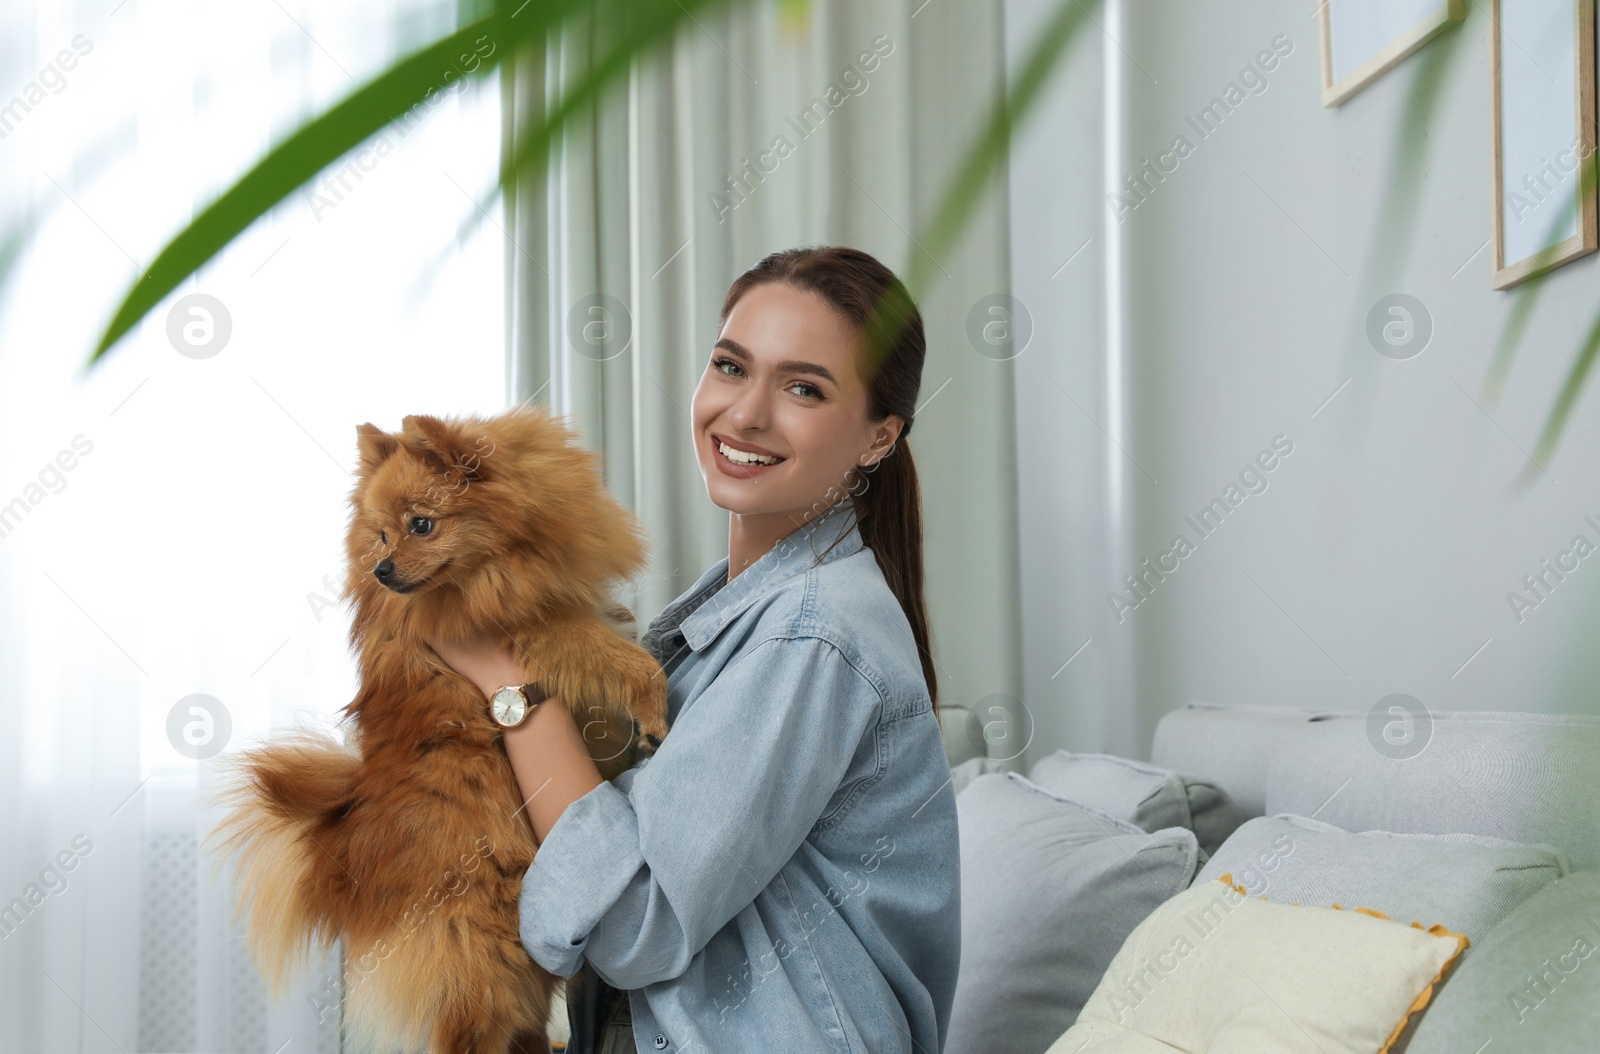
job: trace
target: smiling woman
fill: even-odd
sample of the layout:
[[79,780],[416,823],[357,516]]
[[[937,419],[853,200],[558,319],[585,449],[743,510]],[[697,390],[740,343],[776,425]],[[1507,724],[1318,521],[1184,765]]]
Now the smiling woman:
[[[539,847],[524,876],[519,901],[521,943],[541,966],[567,979],[573,1054],[652,1050],[938,1051],[947,1032],[959,951],[959,854],[953,789],[939,725],[924,603],[920,495],[908,444],[925,351],[920,314],[899,279],[872,256],[848,247],[821,247],[774,253],[736,279],[723,302],[721,329],[693,398],[691,436],[708,495],[729,514],[729,552],[650,622],[641,642],[666,675],[668,731],[659,748],[607,782],[591,764],[565,705],[541,705],[503,737]],[[495,643],[429,641],[447,663],[488,694],[530,679]]]

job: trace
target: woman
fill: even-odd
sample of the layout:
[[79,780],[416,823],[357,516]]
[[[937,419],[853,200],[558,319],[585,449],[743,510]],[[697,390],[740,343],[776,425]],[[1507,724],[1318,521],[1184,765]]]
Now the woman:
[[[730,513],[729,553],[651,622],[642,640],[668,675],[670,732],[654,755],[603,783],[566,706],[550,698],[503,737],[540,847],[520,889],[520,931],[527,952],[546,969],[568,978],[574,1052],[939,1052],[946,1036],[959,955],[959,856],[955,802],[935,709],[936,687],[923,594],[919,488],[908,440],[926,347],[921,318],[900,280],[868,253],[822,246],[773,253],[739,277],[724,298],[719,335],[692,401],[692,438],[710,500]],[[429,642],[487,696],[527,679],[502,641]]]

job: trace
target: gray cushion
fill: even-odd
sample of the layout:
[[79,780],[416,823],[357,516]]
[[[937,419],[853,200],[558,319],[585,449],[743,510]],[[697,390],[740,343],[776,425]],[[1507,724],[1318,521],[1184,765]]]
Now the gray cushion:
[[1353,833],[1319,821],[1290,814],[1248,820],[1201,869],[1194,882],[1212,881],[1228,871],[1247,893],[1279,902],[1373,908],[1401,923],[1420,922],[1424,928],[1438,923],[1478,944],[1517,906],[1572,869],[1566,854],[1552,847],[1461,834],[1413,835],[1376,831]]
[[996,1051],[1044,1051],[1075,1019],[1129,933],[1160,904],[1190,886],[1200,853],[1193,833],[1178,826],[1152,833],[1049,792],[1015,772],[980,774],[957,797],[961,851],[961,961],[945,1054],[991,1054]]
[[1407,750],[1385,753],[1381,724],[1371,724],[1365,712],[1319,717],[1278,740],[1268,776],[1265,813],[1310,815],[1348,830],[1379,830],[1416,833],[1466,833],[1554,846],[1566,851],[1577,870],[1600,870],[1600,721],[1600,717],[1544,714],[1433,712],[1409,729],[1415,738]]
[[988,773],[1010,771],[1014,763],[997,759],[978,757],[972,757],[951,767],[953,793],[958,795],[978,776]]
[[1408,1054],[1455,1054],[1486,1049],[1485,1054],[1501,1051],[1584,1051],[1600,1047],[1600,873],[1590,871],[1565,876],[1518,906],[1481,944],[1469,948],[1426,1009],[1406,1050]]
[[[1323,710],[1249,704],[1217,704],[1194,701],[1161,717],[1154,734],[1151,756],[1153,763],[1196,777],[1208,779],[1224,787],[1248,817],[1264,815],[1269,766],[1279,751],[1279,744],[1295,736],[1313,720],[1330,712]],[[1313,809],[1273,811],[1298,811],[1309,815]]]
[[1203,853],[1212,854],[1247,817],[1226,792],[1209,780],[1181,775],[1174,770],[1105,754],[1084,754],[1060,750],[1035,762],[1027,775],[1032,782],[1148,831],[1181,826],[1194,832]]

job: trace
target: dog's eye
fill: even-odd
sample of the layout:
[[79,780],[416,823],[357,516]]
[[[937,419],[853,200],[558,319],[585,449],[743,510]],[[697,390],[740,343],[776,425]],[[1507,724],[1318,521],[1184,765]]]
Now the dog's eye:
[[410,525],[411,532],[419,536],[429,534],[433,526],[433,521],[426,517],[417,516],[412,518]]
[[382,544],[386,545],[388,544],[386,531],[380,530],[380,535]]

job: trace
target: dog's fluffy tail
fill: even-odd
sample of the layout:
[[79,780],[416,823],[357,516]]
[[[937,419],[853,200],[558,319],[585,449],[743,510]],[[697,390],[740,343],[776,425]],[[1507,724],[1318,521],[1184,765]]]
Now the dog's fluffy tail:
[[293,975],[314,949],[325,952],[340,935],[349,913],[338,910],[348,899],[353,881],[341,860],[345,849],[338,822],[353,803],[360,756],[327,735],[309,728],[278,735],[272,743],[228,757],[221,789],[208,800],[210,805],[227,807],[228,812],[207,837],[207,848],[218,854],[215,864],[219,871],[227,856],[236,851],[234,921],[249,907],[248,943],[258,968],[274,999],[279,998]]

